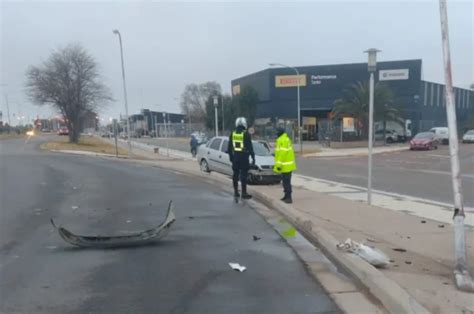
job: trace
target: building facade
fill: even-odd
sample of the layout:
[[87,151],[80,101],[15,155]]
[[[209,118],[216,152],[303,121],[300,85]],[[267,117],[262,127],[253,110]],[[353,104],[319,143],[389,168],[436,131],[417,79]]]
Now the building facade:
[[[259,96],[259,102],[257,108],[257,121],[273,121],[290,120],[295,124],[297,117],[297,86],[299,80],[300,90],[300,97],[301,117],[305,132],[309,134],[317,134],[320,127],[328,124],[332,117],[331,112],[337,99],[342,98],[345,90],[352,84],[359,82],[368,82],[369,76],[366,63],[312,66],[297,67],[299,78],[291,68],[271,68],[236,79],[231,82],[233,95],[237,95],[244,86],[250,86],[256,89]],[[377,63],[377,70],[375,74],[375,82],[383,81],[392,91],[394,95],[394,104],[401,110],[404,120],[410,120],[412,133],[426,130],[434,126],[446,126],[445,89],[444,85],[422,80],[422,60],[384,61]],[[462,127],[467,121],[469,115],[474,113],[474,91],[468,89],[454,88],[458,123]],[[341,131],[344,125],[342,120],[334,122],[340,124]]]

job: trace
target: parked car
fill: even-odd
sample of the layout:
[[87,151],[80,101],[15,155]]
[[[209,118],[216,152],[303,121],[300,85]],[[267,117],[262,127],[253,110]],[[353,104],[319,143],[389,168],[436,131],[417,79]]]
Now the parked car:
[[[399,135],[393,130],[385,130],[385,141],[390,144],[399,141]],[[375,140],[383,140],[384,138],[383,134],[384,132],[383,130],[379,130],[375,132]]]
[[41,132],[46,133],[52,132],[51,131],[51,130],[47,128],[43,128],[42,127]]
[[64,135],[66,136],[69,135],[69,131],[67,127],[62,127],[58,130],[57,134],[61,136]]
[[474,143],[474,130],[470,130],[468,131],[463,135],[462,140],[463,143]]
[[421,132],[423,133],[418,133],[410,142],[410,150],[430,150],[437,149],[439,144],[439,142],[436,136],[433,132]]
[[445,145],[449,144],[449,129],[446,127],[435,127],[429,130],[429,132],[431,132],[435,134],[435,136],[439,143],[441,143]]
[[[197,160],[202,171],[207,172],[214,171],[228,175],[232,175],[232,165],[227,154],[228,142],[228,137],[215,137],[210,139],[206,145],[202,145],[198,147],[197,156]],[[250,183],[276,183],[280,182],[281,176],[273,172],[274,158],[270,150],[263,144],[258,141],[252,141],[253,146],[256,157],[255,165],[249,170],[248,181]]]

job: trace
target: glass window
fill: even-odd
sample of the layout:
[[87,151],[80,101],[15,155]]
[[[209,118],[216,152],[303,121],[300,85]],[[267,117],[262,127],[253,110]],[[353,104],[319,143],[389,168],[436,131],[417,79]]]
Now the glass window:
[[228,142],[228,140],[224,140],[223,143],[222,147],[221,148],[221,152],[227,153],[228,145],[229,140]]
[[210,149],[217,150],[219,150],[220,145],[222,141],[221,139],[214,139],[210,145]]

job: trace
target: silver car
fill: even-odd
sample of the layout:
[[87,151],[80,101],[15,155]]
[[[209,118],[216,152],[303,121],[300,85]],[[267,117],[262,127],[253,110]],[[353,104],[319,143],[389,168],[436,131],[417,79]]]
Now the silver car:
[[[210,139],[206,145],[202,145],[198,147],[197,160],[202,171],[207,172],[213,171],[228,175],[232,175],[232,164],[229,159],[227,151],[229,141],[228,137],[215,137]],[[253,146],[256,158],[255,165],[250,167],[248,178],[248,183],[276,183],[280,182],[281,176],[273,172],[274,158],[269,149],[265,145],[258,141],[252,141]]]

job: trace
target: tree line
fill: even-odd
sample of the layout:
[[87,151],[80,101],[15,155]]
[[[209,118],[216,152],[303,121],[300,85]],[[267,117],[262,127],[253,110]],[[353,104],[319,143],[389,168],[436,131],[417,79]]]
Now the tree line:
[[215,110],[214,99],[217,98],[218,124],[218,129],[222,129],[222,122],[226,130],[233,129],[236,118],[242,116],[246,117],[249,125],[253,124],[255,120],[258,100],[258,95],[256,90],[250,86],[243,86],[239,94],[233,96],[223,93],[220,85],[216,82],[206,82],[201,84],[190,84],[186,85],[181,96],[180,106],[182,111],[192,123],[204,123],[208,129],[215,129]]

